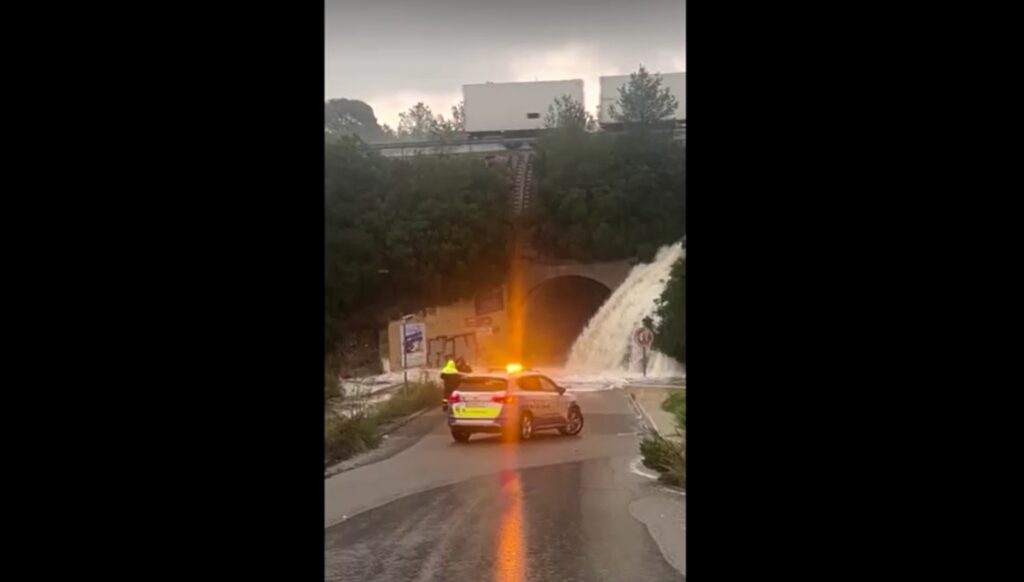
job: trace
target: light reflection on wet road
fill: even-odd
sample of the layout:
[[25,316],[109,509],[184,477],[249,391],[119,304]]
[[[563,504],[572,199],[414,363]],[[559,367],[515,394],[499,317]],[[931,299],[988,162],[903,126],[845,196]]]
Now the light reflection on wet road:
[[[686,579],[666,561],[645,525],[630,514],[629,505],[639,497],[635,487],[623,481],[642,478],[628,471],[628,460],[636,455],[635,417],[619,392],[601,392],[581,395],[583,411],[593,411],[580,438],[539,433],[535,442],[505,443],[496,437],[476,436],[466,446],[452,443],[443,425],[412,447],[390,459],[336,476],[342,480],[326,486],[327,494],[371,500],[400,485],[412,491],[405,495],[386,494],[394,500],[350,516],[325,529],[325,579],[357,582],[392,581],[438,582],[613,581],[634,580],[677,581]],[[459,477],[463,462],[490,464],[494,472]],[[448,478],[449,483],[420,489],[416,484]],[[429,464],[415,463],[428,454]]]

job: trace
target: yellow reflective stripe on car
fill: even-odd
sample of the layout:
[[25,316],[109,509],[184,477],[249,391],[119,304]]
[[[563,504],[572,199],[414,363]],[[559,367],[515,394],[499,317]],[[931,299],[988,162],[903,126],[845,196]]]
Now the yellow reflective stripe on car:
[[456,418],[475,419],[490,419],[497,418],[500,414],[501,410],[499,407],[473,408],[458,406],[453,408],[453,414]]

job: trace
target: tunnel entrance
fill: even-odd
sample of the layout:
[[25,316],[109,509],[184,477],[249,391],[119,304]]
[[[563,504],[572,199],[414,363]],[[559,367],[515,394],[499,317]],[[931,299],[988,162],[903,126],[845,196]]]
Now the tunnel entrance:
[[572,345],[587,323],[611,294],[611,290],[603,284],[589,278],[578,276],[563,276],[546,281],[530,291],[526,300],[523,354],[529,366],[562,366],[566,362]]

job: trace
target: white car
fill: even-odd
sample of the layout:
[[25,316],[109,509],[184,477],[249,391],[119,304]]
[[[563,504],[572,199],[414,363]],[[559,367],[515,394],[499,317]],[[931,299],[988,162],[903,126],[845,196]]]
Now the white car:
[[576,435],[582,430],[584,421],[575,397],[546,376],[531,372],[465,375],[448,400],[447,419],[452,436],[456,442],[467,442],[473,433],[502,433],[515,436],[523,440],[530,439],[536,430],[555,429],[566,435]]

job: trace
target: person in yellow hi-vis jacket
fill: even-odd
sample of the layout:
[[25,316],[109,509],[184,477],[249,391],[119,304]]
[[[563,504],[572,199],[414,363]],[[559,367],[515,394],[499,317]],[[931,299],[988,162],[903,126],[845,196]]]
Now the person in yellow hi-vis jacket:
[[449,358],[441,373],[441,378],[444,385],[444,407],[447,408],[448,400],[452,393],[457,387],[461,378],[461,375],[454,361]]

